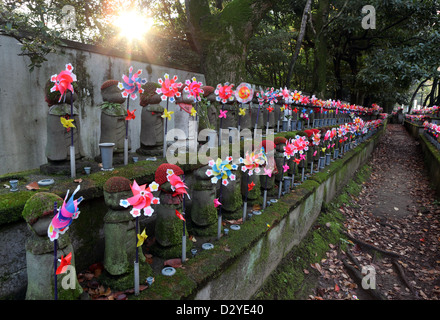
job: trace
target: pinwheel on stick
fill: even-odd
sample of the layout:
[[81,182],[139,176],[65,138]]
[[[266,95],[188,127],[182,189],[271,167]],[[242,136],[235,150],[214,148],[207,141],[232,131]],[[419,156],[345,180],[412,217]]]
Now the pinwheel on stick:
[[252,100],[253,96],[253,90],[250,84],[246,83],[242,83],[236,88],[235,92],[235,96],[236,100],[240,103],[239,111],[238,124],[238,130],[240,133],[240,127],[241,117],[245,116],[246,113],[244,108],[242,108],[242,105],[248,103]]
[[235,84],[229,84],[227,81],[224,85],[220,84],[218,84],[215,91],[214,92],[216,96],[217,101],[222,103],[222,106],[219,115],[220,120],[219,131],[218,146],[220,147],[221,143],[222,121],[224,119],[226,119],[227,115],[226,116],[227,110],[224,110],[224,105],[229,101],[233,101],[234,99],[234,92],[232,89],[234,85]]
[[[241,169],[245,173],[247,170],[246,181],[246,185],[249,186],[249,177],[255,173],[260,173],[260,167],[264,165],[268,161],[263,147],[257,152],[250,152],[252,153],[246,152],[245,158],[240,158],[239,161],[242,165]],[[247,205],[248,193],[252,190],[248,187],[246,190],[243,211],[243,223],[246,219]]]
[[162,116],[165,120],[164,130],[163,151],[163,158],[166,159],[167,143],[166,137],[167,133],[167,124],[168,120],[171,120],[171,116],[174,112],[169,110],[169,102],[175,103],[175,98],[179,98],[181,95],[180,89],[183,83],[177,82],[178,78],[175,74],[171,80],[168,73],[164,75],[164,80],[161,78],[158,79],[158,82],[161,86],[161,88],[157,88],[156,91],[157,94],[161,94],[162,101],[166,101],[166,107]]
[[212,160],[209,162],[210,169],[206,170],[206,176],[211,177],[211,182],[215,185],[221,179],[221,184],[220,188],[219,197],[214,200],[214,204],[218,207],[218,232],[217,237],[219,240],[221,235],[222,215],[222,207],[221,203],[222,199],[222,188],[230,183],[228,180],[232,181],[236,181],[236,176],[232,172],[232,170],[237,170],[238,166],[230,163],[234,160],[230,155],[223,162],[219,157],[216,161]]
[[[81,189],[79,185],[72,194],[68,201],[67,198],[69,194],[69,189],[67,192],[62,205],[59,209],[57,206],[57,202],[54,203],[54,216],[51,221],[49,225],[47,233],[50,240],[54,242],[54,299],[57,300],[58,299],[57,276],[60,273],[64,272],[58,268],[57,267],[58,260],[57,256],[58,239],[60,235],[64,234],[69,228],[73,220],[78,218],[80,211],[78,210],[78,206],[84,198],[80,196],[77,200],[74,199],[75,194]],[[67,258],[70,264],[70,259]],[[62,264],[64,259],[61,259]],[[64,264],[68,261],[66,260]],[[62,269],[61,264],[60,267]]]
[[77,128],[72,124],[73,120],[73,99],[74,89],[72,83],[77,81],[76,75],[72,72],[74,68],[70,63],[66,64],[65,69],[58,74],[52,75],[50,80],[55,84],[50,90],[50,92],[58,91],[61,95],[59,99],[59,103],[64,97],[64,103],[68,92],[70,91],[70,121],[63,117],[60,118],[62,125],[70,130],[71,134],[70,158],[71,172],[71,177],[74,178],[76,177],[75,150],[74,143],[74,132],[69,128]]
[[142,234],[139,236],[139,223],[138,219],[142,212],[146,216],[150,216],[153,214],[154,210],[151,205],[160,203],[160,199],[155,197],[152,193],[158,190],[159,185],[155,182],[150,183],[148,187],[144,185],[139,186],[134,179],[133,184],[134,185],[130,185],[133,196],[127,199],[121,199],[119,205],[125,208],[132,206],[130,213],[135,219],[136,233],[136,255],[134,263],[134,282],[135,294],[138,295],[139,293],[139,254],[138,249],[143,243],[143,241],[138,241],[143,238]]
[[128,131],[129,121],[135,119],[134,113],[135,109],[132,113],[129,109],[129,104],[130,100],[137,100],[137,93],[142,94],[144,90],[140,87],[148,81],[145,78],[141,79],[140,76],[143,70],[139,70],[133,74],[133,68],[134,67],[130,66],[129,71],[129,75],[122,74],[122,78],[123,82],[118,82],[118,89],[123,90],[121,94],[122,97],[127,99],[127,106],[126,129],[126,133],[124,143],[124,165],[128,165]]

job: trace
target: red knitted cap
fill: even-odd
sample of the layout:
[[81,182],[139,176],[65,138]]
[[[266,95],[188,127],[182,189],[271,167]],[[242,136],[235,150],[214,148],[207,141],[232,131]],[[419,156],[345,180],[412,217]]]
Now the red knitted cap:
[[166,171],[169,169],[172,169],[176,175],[182,175],[185,173],[184,172],[181,168],[176,165],[167,163],[165,163],[160,165],[157,169],[155,173],[155,181],[160,185],[168,181],[166,177],[167,175]]

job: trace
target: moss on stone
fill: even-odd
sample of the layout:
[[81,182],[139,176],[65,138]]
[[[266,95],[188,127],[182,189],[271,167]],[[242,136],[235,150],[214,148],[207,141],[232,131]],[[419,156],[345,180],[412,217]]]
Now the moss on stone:
[[57,195],[52,193],[44,192],[40,192],[35,194],[27,200],[23,210],[22,215],[26,222],[31,225],[35,223],[39,218],[50,214],[53,215],[54,209],[54,202],[57,202],[57,206],[59,207],[63,204],[63,199]]

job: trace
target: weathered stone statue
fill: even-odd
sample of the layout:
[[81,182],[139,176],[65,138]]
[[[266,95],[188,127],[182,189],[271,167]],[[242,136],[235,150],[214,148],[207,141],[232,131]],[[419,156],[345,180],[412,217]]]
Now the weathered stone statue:
[[[116,176],[107,180],[103,187],[104,191],[104,199],[108,210],[104,218],[104,232],[105,240],[104,263],[104,267],[111,275],[118,276],[129,272],[135,259],[136,249],[136,235],[134,219],[130,213],[130,208],[125,208],[120,205],[120,200],[131,197],[132,193],[129,179],[122,177]],[[141,254],[142,250],[139,247],[140,252],[139,257],[140,261],[145,261],[145,257]]]
[[163,149],[164,122],[162,116],[164,109],[160,104],[161,100],[160,95],[156,93],[156,89],[160,87],[159,84],[152,82],[147,82],[143,87],[144,91],[140,96],[140,105],[142,106],[141,123],[140,146],[136,151],[138,154],[150,156],[162,155]]
[[[63,203],[63,199],[52,193],[40,192],[35,194],[27,200],[23,210],[22,215],[28,226],[31,231],[31,235],[27,240],[25,245],[26,255],[26,263],[28,282],[26,294],[26,300],[50,300],[54,299],[54,243],[48,238],[48,227],[54,215],[54,202],[57,202],[58,209]],[[57,281],[58,299],[63,300],[69,300],[78,299],[83,291],[77,279],[76,272],[72,275],[68,270],[65,274],[61,274],[57,276]],[[75,257],[73,248],[68,234],[67,233],[60,236],[57,241],[57,255],[58,259],[71,253],[71,265],[74,271],[75,261]]]
[[[159,193],[160,204],[156,207],[155,212],[157,215],[155,227],[155,245],[151,247],[152,253],[166,259],[179,257],[182,253],[183,222],[176,214],[176,210],[183,214],[183,206],[184,202],[182,194],[180,194],[173,189],[171,184],[167,177],[171,172],[181,178],[185,172],[179,167],[172,164],[164,163],[157,168],[155,175],[155,180],[159,185],[160,195]],[[191,242],[187,241],[187,253],[189,253],[191,248]],[[188,238],[187,228],[185,231],[186,238]]]

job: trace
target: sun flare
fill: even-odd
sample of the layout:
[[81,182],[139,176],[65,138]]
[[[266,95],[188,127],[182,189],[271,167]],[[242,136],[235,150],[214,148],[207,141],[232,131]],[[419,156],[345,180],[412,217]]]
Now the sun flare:
[[120,32],[120,36],[124,37],[131,41],[136,39],[137,40],[141,39],[144,35],[150,29],[153,24],[153,18],[149,17],[144,17],[140,14],[134,11],[124,11],[126,12],[121,12],[119,16],[114,20],[114,25],[119,28]]

